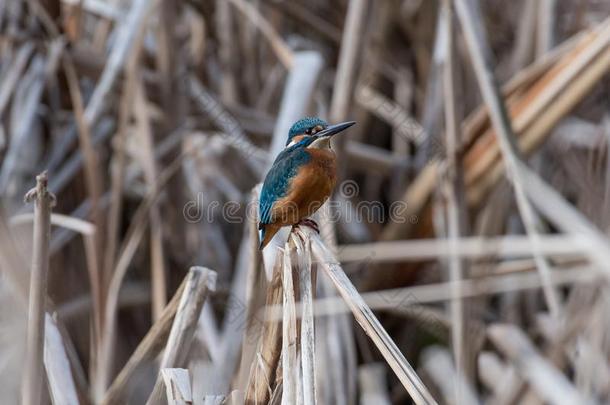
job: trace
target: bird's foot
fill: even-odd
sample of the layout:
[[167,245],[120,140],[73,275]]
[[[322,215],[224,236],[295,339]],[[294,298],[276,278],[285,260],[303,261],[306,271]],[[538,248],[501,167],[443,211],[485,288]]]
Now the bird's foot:
[[316,231],[316,233],[320,234],[319,226],[318,225],[314,220],[308,218],[304,218],[306,219],[303,219],[293,226],[295,226],[295,227],[303,225],[303,226],[307,226],[311,228]]

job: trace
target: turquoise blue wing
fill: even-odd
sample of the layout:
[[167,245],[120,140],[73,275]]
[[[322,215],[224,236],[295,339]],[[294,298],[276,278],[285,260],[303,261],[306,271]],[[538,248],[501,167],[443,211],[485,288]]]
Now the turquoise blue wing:
[[274,203],[287,195],[293,178],[297,175],[299,168],[303,165],[308,163],[311,157],[309,153],[302,148],[289,148],[278,155],[274,163],[268,173],[264,181],[259,200],[259,217],[260,215],[259,230],[266,224],[273,223],[272,212]]

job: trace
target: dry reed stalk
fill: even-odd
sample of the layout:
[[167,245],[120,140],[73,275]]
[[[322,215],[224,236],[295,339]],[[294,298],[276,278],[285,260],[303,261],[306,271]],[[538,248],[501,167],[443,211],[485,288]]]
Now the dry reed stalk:
[[511,70],[515,72],[520,70],[531,62],[533,53],[534,43],[531,39],[535,37],[536,25],[536,9],[537,4],[534,2],[526,2],[521,6],[520,21],[517,31],[516,43],[511,56],[511,62],[510,66]]
[[[583,247],[583,251],[587,253],[592,260],[608,275],[610,271],[610,254],[607,248],[610,242],[606,236],[596,227],[579,211],[570,204],[550,186],[523,164],[518,167],[524,180],[524,185],[533,203],[547,218],[552,223],[557,227],[565,232],[585,239],[586,243]],[[608,52],[610,62],[610,51],[609,54]]]
[[498,324],[488,327],[488,333],[490,338],[497,347],[514,363],[524,379],[528,381],[541,397],[550,403],[566,405],[571,404],[593,404],[591,400],[582,396],[579,392],[562,373],[537,352],[534,346],[520,329],[513,325],[502,325]]
[[79,405],[80,403],[71,369],[70,361],[67,355],[62,336],[57,326],[55,319],[49,314],[45,314],[45,336],[44,361],[49,388],[53,404],[58,405]]
[[[250,264],[248,268],[247,282],[245,296],[247,312],[246,316],[248,324],[245,332],[246,336],[250,336],[250,333],[260,333],[259,324],[258,326],[255,317],[259,308],[263,306],[266,298],[264,291],[260,291],[260,287],[267,285],[267,280],[261,261],[261,255],[258,246],[258,229],[257,216],[253,215],[248,224],[248,234],[250,246],[249,249],[249,259]],[[256,348],[255,345],[245,342],[242,351],[242,356],[249,351],[253,352]],[[256,187],[252,190],[251,202],[258,201],[260,188]]]
[[120,290],[131,260],[146,230],[149,209],[156,204],[164,187],[177,171],[181,168],[184,157],[191,153],[191,150],[186,150],[176,157],[159,175],[154,186],[140,205],[134,215],[118,258],[108,287],[104,311],[104,323],[100,351],[101,355],[98,360],[99,368],[96,374],[96,395],[102,395],[110,379],[110,371],[112,367],[112,356],[114,343],[115,325],[117,314],[117,305]]
[[[229,382],[234,374],[240,357],[241,363],[238,378],[233,380],[234,387],[242,387],[246,385],[249,377],[252,362],[255,358],[258,342],[253,336],[260,336],[262,325],[253,317],[260,306],[264,304],[265,297],[264,290],[259,288],[266,286],[266,276],[261,266],[256,215],[251,215],[247,222],[239,249],[239,254],[231,287],[231,300],[240,304],[244,303],[243,313],[226,317],[223,324],[221,340],[221,349],[218,355],[220,368],[218,380],[217,384],[228,390],[230,386]],[[258,187],[255,187],[250,200],[252,204],[258,201]],[[241,318],[245,314],[245,328]]]
[[[520,144],[526,153],[530,153],[543,142],[545,138],[556,123],[577,105],[604,75],[610,67],[610,50],[606,50],[589,65],[573,80],[569,82],[567,86],[539,116],[530,125],[523,134],[520,140]],[[495,164],[487,168],[485,176],[481,178],[470,187],[468,198],[469,202],[476,205],[483,197],[485,192],[503,175],[502,166]]]
[[[217,274],[215,272],[203,267],[192,267],[187,275],[184,288],[164,351],[160,363],[160,369],[181,367],[185,366],[187,362],[187,358],[198,320],[204,303],[207,298],[209,293],[215,291]],[[158,376],[153,390],[147,402],[147,405],[162,403],[162,393],[163,387],[162,378]]]
[[341,122],[345,120],[349,111],[349,103],[353,89],[354,79],[356,71],[358,54],[361,54],[361,42],[364,31],[363,27],[368,5],[368,0],[353,0],[349,2],[343,32],[337,69],[334,82],[332,99],[331,99],[329,116],[330,122]]
[[96,124],[106,106],[107,101],[110,99],[109,95],[132,50],[132,48],[140,32],[144,27],[149,13],[156,1],[140,0],[135,0],[121,24],[116,27],[114,45],[109,54],[102,74],[85,110],[84,117],[88,125],[92,127]]
[[446,47],[447,25],[444,20],[444,16],[441,7],[435,18],[435,28],[434,41],[431,51],[432,54],[426,70],[425,97],[422,109],[421,117],[422,127],[421,131],[413,131],[417,136],[422,138],[420,141],[421,145],[417,150],[415,161],[415,167],[419,170],[426,166],[426,162],[432,157],[432,148],[433,142],[439,142],[441,129],[441,120],[443,104],[443,60],[447,52]]
[[190,374],[188,370],[180,368],[165,368],[160,371],[165,386],[167,402],[170,405],[181,405],[194,404],[192,390],[191,392]]
[[33,123],[39,102],[43,92],[46,77],[45,72],[53,69],[54,62],[51,58],[52,54],[46,59],[42,56],[37,54],[32,61],[24,76],[20,82],[20,91],[27,91],[28,95],[27,99],[23,100],[19,106],[19,121],[13,124],[10,143],[4,154],[3,160],[0,169],[0,195],[7,195],[7,190],[10,180],[19,161],[19,154],[31,135],[30,129]]
[[457,0],[455,4],[458,16],[484,101],[488,108],[491,121],[495,129],[507,176],[512,183],[519,212],[532,247],[532,253],[542,280],[544,294],[548,308],[555,317],[559,316],[561,309],[561,303],[558,293],[550,283],[550,267],[539,248],[540,242],[540,236],[537,229],[537,217],[526,195],[523,185],[523,180],[517,166],[522,160],[522,156],[516,140],[506,108],[495,80],[487,41],[478,12],[478,6],[463,0]]
[[514,367],[504,364],[495,353],[489,352],[481,352],[478,358],[478,363],[479,375],[483,384],[493,393],[489,403],[499,405],[513,403],[516,401],[516,396],[519,392],[519,388],[523,381],[518,376]]
[[360,404],[365,405],[390,405],[391,403],[389,394],[386,385],[386,369],[384,363],[371,363],[360,366],[358,371],[360,395]]
[[[161,224],[161,215],[159,205],[153,205],[150,210],[150,236],[151,270],[152,308],[153,319],[157,320],[167,303],[167,294],[165,260],[163,244],[163,234]],[[136,134],[142,146],[142,152],[139,156],[146,182],[150,188],[153,188],[158,175],[158,170],[154,154],[154,144],[152,131],[144,86],[142,79],[136,80],[134,99],[134,114],[137,129]]]
[[[259,345],[253,362],[250,369],[250,374],[245,393],[245,404],[259,404],[266,403],[272,395],[274,383],[282,347],[282,338],[281,325],[278,320],[270,320],[265,316],[259,341]],[[267,291],[265,311],[274,306],[281,304],[283,295],[282,278],[282,257],[278,255],[273,273],[272,279],[268,286]]]
[[[592,76],[595,77],[592,63],[604,51],[603,44],[607,43],[608,29],[604,30],[603,24],[582,39],[576,38],[567,42],[577,42],[573,49],[557,62],[522,94],[518,94],[509,98],[513,129],[519,136],[524,153],[528,154],[540,141],[533,143],[524,140],[533,137],[530,133],[532,126],[540,126],[539,120],[557,122],[559,118],[546,118],[556,116],[548,109],[553,109],[560,101],[565,99],[572,100],[571,106],[585,96],[574,97],[569,90],[575,88],[573,81],[582,81]],[[469,185],[473,184],[482,177],[489,177],[488,172],[490,168],[497,164],[496,160],[500,153],[500,149],[495,141],[493,128],[489,128],[476,142],[465,156],[465,165],[468,169],[466,178]],[[540,134],[535,137],[535,140],[548,133],[553,124]],[[563,110],[561,117],[570,110]]]
[[[389,289],[362,293],[361,297],[370,308],[378,310],[393,310],[404,302],[405,297],[416,297],[418,304],[435,303],[452,299],[452,283],[444,282],[409,287]],[[460,299],[485,295],[490,295],[516,291],[541,288],[541,282],[534,269],[519,274],[493,275],[485,277],[476,277],[468,279],[462,279],[459,283]],[[570,269],[553,271],[551,281],[554,286],[558,286],[584,283],[589,283],[599,278],[602,274],[597,266],[578,266]],[[314,310],[317,315],[329,315],[342,313],[350,309],[340,298],[328,297],[314,300]],[[267,309],[266,319],[275,320],[281,318],[281,307],[276,306]],[[297,317],[302,313],[301,305],[297,305]]]
[[236,78],[234,72],[234,67],[232,63],[235,59],[234,43],[235,43],[231,6],[228,1],[216,0],[216,28],[220,46],[219,53],[219,61],[222,67],[222,74],[220,94],[224,104],[232,105],[236,104],[237,98]]
[[159,319],[155,322],[138,345],[136,349],[116,377],[107,391],[101,403],[108,405],[113,404],[124,399],[127,389],[138,368],[142,366],[148,361],[152,361],[162,350],[170,333],[188,278],[188,273],[178,288]]
[[128,128],[133,109],[136,82],[134,75],[136,57],[139,53],[136,48],[133,56],[128,62],[126,72],[126,80],[123,82],[122,91],[119,102],[120,107],[117,125],[117,130],[112,140],[114,146],[110,166],[110,188],[111,198],[106,227],[106,238],[103,264],[104,276],[104,285],[107,286],[116,265],[116,259],[117,249],[119,242],[119,233],[121,222],[121,214],[123,206],[123,190],[126,162],[127,164],[126,141]]
[[380,351],[387,362],[403,385],[417,404],[436,404],[436,402],[408,362],[404,357],[362,298],[336,261],[328,251],[317,235],[307,230],[309,238],[312,244],[312,251],[317,263],[329,277],[354,315],[357,321]]
[[[517,257],[528,255],[532,250],[527,236],[509,235],[508,236],[486,237],[475,236],[459,238],[455,243],[457,251],[452,249],[453,242],[449,239],[421,239],[402,241],[393,241],[359,244],[342,245],[339,250],[338,260],[343,263],[355,262],[366,260],[371,263],[432,260],[440,258],[449,258],[453,254],[457,254],[461,258],[482,258],[488,256],[496,256],[503,258]],[[581,256],[588,243],[588,239],[582,235],[545,235],[541,236],[540,250],[542,254],[558,259],[562,257]]]
[[447,404],[464,405],[462,404],[475,405],[481,403],[476,396],[473,389],[468,383],[461,371],[455,368],[455,366],[452,362],[451,356],[446,350],[437,347],[433,347],[426,350],[423,355],[423,369],[429,374],[441,391]]
[[[396,132],[406,139],[412,141],[417,145],[421,145],[427,135],[425,130],[407,110],[391,99],[385,96],[371,86],[362,84],[357,87],[354,97],[359,106],[366,109],[372,114],[392,125],[396,127]],[[373,146],[356,141],[351,141],[370,147]],[[384,152],[392,154],[384,149],[379,148]],[[384,106],[384,108],[379,108],[379,106]]]
[[11,96],[16,88],[20,78],[34,49],[34,45],[31,43],[26,43],[18,49],[19,50],[13,60],[10,68],[5,74],[0,91],[0,115],[2,115],[10,100]]
[[63,59],[63,66],[67,80],[77,126],[80,147],[84,161],[84,168],[89,196],[91,217],[97,232],[86,237],[85,241],[87,253],[87,267],[90,277],[93,305],[92,309],[93,315],[93,334],[91,348],[92,358],[96,359],[101,338],[103,302],[105,292],[103,275],[100,271],[102,264],[102,251],[103,231],[100,202],[102,192],[103,182],[98,166],[97,154],[93,145],[90,127],[84,118],[84,105],[75,68],[70,57],[64,54]]
[[555,27],[555,16],[556,0],[543,0],[538,3],[538,16],[536,50],[536,55],[539,57],[545,54],[553,47]]
[[251,21],[251,23],[259,29],[263,35],[269,42],[278,59],[287,69],[291,69],[298,64],[294,59],[293,51],[290,48],[263,15],[251,4],[243,0],[229,0],[233,5]]
[[384,149],[370,145],[355,141],[349,140],[345,142],[345,149],[344,151],[349,161],[349,166],[360,167],[367,167],[368,170],[385,175],[391,174],[394,169],[401,164],[391,153]]
[[301,234],[295,233],[291,233],[291,240],[296,248],[297,262],[297,271],[299,275],[298,285],[300,290],[300,297],[302,305],[301,330],[300,341],[302,374],[303,400],[303,405],[314,405],[316,402],[316,385],[315,374],[316,370],[315,357],[315,339],[313,309],[313,295],[316,287],[315,283],[316,277],[312,274],[311,249],[308,239]]
[[228,138],[228,142],[236,148],[242,155],[254,172],[262,176],[263,174],[261,165],[261,161],[267,160],[268,154],[250,141],[243,130],[238,124],[236,120],[231,119],[232,117],[231,113],[223,107],[221,103],[217,101],[215,96],[206,89],[194,75],[189,75],[187,82],[188,90],[191,96],[200,108],[205,114],[209,115],[211,120],[223,131]]
[[103,182],[98,165],[97,155],[92,142],[91,128],[84,118],[84,105],[74,64],[69,56],[64,55],[62,59],[63,67],[67,80],[75,117],[77,125],[80,145],[85,164],[84,166],[89,196],[91,200],[91,211],[94,224],[100,229],[100,219],[98,210],[99,202],[102,192]]
[[297,367],[298,363],[297,356],[298,349],[297,334],[297,324],[295,306],[295,285],[293,282],[293,268],[291,260],[292,249],[289,248],[284,250],[282,260],[283,311],[282,328],[282,341],[281,362],[283,391],[282,394],[282,405],[303,404],[299,394],[301,386]]
[[273,134],[272,142],[268,154],[269,155],[267,167],[270,167],[274,159],[284,147],[286,142],[286,136],[292,124],[303,116],[307,112],[309,104],[323,66],[323,60],[321,55],[316,52],[308,51],[304,52],[295,53],[293,57],[294,62],[287,77],[282,96],[282,98]]
[[[455,367],[459,377],[463,371],[468,372],[466,356],[468,343],[465,339],[465,321],[464,306],[460,298],[459,283],[463,276],[464,264],[459,255],[457,246],[458,240],[462,235],[467,213],[464,198],[463,173],[459,156],[459,146],[461,142],[456,106],[454,65],[453,22],[453,14],[450,1],[442,1],[440,23],[445,25],[444,29],[445,37],[443,41],[445,45],[442,76],[443,80],[445,123],[447,166],[447,178],[445,183],[447,235],[450,241],[449,274],[449,280],[452,286],[452,292],[454,297],[451,301],[450,308],[452,320],[451,335]],[[461,399],[461,392],[455,392],[455,400]],[[456,389],[462,386],[455,384]]]
[[43,370],[43,356],[45,336],[45,321],[44,317],[46,301],[47,277],[49,262],[50,219],[52,207],[55,203],[55,196],[47,190],[48,180],[47,173],[43,172],[36,177],[36,187],[30,190],[25,196],[25,202],[35,201],[32,262],[30,274],[29,302],[28,313],[25,368],[22,383],[21,402],[25,405],[38,405],[41,399],[44,379]]
[[[518,91],[525,86],[531,86],[545,71],[549,71],[546,75],[554,75],[549,68],[555,64],[555,71],[566,62],[560,59],[576,49],[576,51],[589,44],[600,29],[590,31],[584,31],[574,36],[544,55],[533,64],[518,72],[504,87],[504,94],[508,97],[518,95]],[[408,208],[404,215],[407,225],[393,222],[384,227],[382,240],[402,239],[409,235],[412,227],[407,220],[422,212],[431,194],[438,176],[438,161],[433,161],[424,167],[405,192],[401,200],[409,202]],[[543,137],[547,135],[554,124],[570,110],[576,103],[582,99],[590,87],[579,84],[576,88],[580,90],[564,95],[566,100],[561,103],[553,103],[548,109],[541,112],[542,117],[528,132],[527,138],[537,140],[523,147],[524,152],[531,153],[534,147],[540,143]],[[496,161],[496,167],[492,170],[486,169],[481,172],[487,173],[486,181],[468,185],[467,199],[470,206],[477,206],[490,188],[502,174],[502,164],[491,158],[490,162]],[[482,129],[486,128],[489,119],[483,104],[463,122],[462,127],[464,134],[464,145],[470,144],[475,136],[479,136]],[[590,74],[583,75],[577,78],[575,82],[584,81],[588,83],[593,83],[600,78],[604,71],[591,69]],[[468,160],[476,152],[471,148],[465,156],[465,163],[467,167]],[[492,153],[494,149],[487,145],[484,149],[486,154]],[[538,87],[543,86],[547,80],[540,79]],[[494,142],[493,137],[487,144]],[[483,162],[481,158],[476,162]]]

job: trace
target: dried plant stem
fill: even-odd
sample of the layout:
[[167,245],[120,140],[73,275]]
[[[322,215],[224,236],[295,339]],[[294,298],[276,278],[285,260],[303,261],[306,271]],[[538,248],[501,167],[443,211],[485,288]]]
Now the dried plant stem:
[[78,130],[80,146],[85,163],[84,168],[90,201],[90,209],[92,221],[96,228],[96,233],[91,235],[85,240],[88,245],[87,266],[89,272],[93,302],[93,320],[92,355],[95,360],[97,355],[93,351],[99,348],[103,321],[102,316],[103,312],[104,282],[100,269],[102,264],[101,257],[103,234],[102,218],[100,214],[100,203],[103,182],[98,167],[97,153],[94,149],[89,125],[84,118],[84,106],[76,72],[70,56],[63,55],[63,65],[67,80]]
[[356,68],[358,64],[356,60],[360,52],[362,36],[364,32],[363,28],[368,4],[368,0],[353,0],[349,2],[342,42],[337,70],[335,77],[334,88],[329,117],[332,122],[339,122],[345,120],[348,111]]
[[112,366],[114,340],[119,292],[130,262],[144,234],[147,224],[146,220],[151,207],[156,204],[163,188],[181,166],[184,158],[191,150],[187,149],[173,160],[159,175],[155,184],[134,215],[114,271],[108,287],[104,311],[104,324],[101,342],[99,365],[97,378],[98,379],[95,395],[101,395],[109,380]]
[[[280,320],[268,320],[265,316],[262,329],[259,346],[250,370],[250,374],[245,394],[245,402],[248,404],[262,404],[267,403],[272,394],[273,389],[272,385],[275,378],[282,346],[281,325]],[[282,281],[282,261],[281,256],[275,261],[276,265],[273,271],[273,276],[267,290],[266,304],[265,311],[271,311],[271,308],[282,303],[283,292]]]
[[292,233],[291,238],[297,250],[299,282],[300,294],[302,306],[301,333],[300,337],[303,395],[303,401],[304,405],[312,405],[316,403],[316,388],[315,373],[316,369],[315,360],[315,339],[313,309],[313,291],[315,291],[315,278],[312,273],[311,256],[311,251],[310,244],[308,239],[299,235]]
[[112,383],[101,402],[102,405],[109,405],[117,403],[124,399],[127,389],[131,382],[138,368],[142,366],[145,362],[150,361],[161,351],[169,335],[186,283],[187,277],[185,278],[164,310],[161,316],[153,325],[145,336],[140,342],[138,346],[122,369]]
[[243,0],[228,0],[242,13],[259,29],[269,42],[273,50],[276,54],[279,60],[287,69],[291,69],[295,64],[293,52],[273,27],[253,5]]
[[[464,357],[467,349],[467,342],[464,338],[465,322],[464,310],[459,283],[463,276],[463,262],[458,254],[457,241],[462,235],[461,223],[466,223],[464,216],[466,212],[464,201],[463,174],[460,161],[458,157],[460,141],[458,120],[457,116],[453,67],[454,63],[453,24],[453,11],[449,0],[443,0],[441,11],[443,15],[439,22],[446,25],[445,29],[440,31],[445,33],[445,58],[443,68],[443,80],[445,116],[445,123],[448,177],[446,183],[447,217],[447,231],[450,243],[449,272],[449,278],[453,297],[450,304],[450,308],[452,320],[451,334],[455,368],[458,376],[466,369]],[[456,391],[454,398],[458,401],[462,396],[462,392]],[[454,388],[458,391],[462,386],[455,383]]]
[[[185,366],[187,358],[198,320],[204,303],[209,293],[215,291],[217,275],[215,272],[203,267],[192,267],[188,273],[185,286],[170,333],[160,364],[160,369],[172,368]],[[150,405],[162,403],[163,395],[163,384],[161,376],[159,374],[153,390],[146,404]]]
[[518,327],[512,325],[496,324],[488,328],[488,333],[493,343],[514,363],[521,374],[542,397],[549,403],[561,405],[578,404],[592,404],[592,402],[581,395],[565,376],[545,358],[539,354],[534,345]]
[[379,322],[334,258],[320,240],[318,235],[306,229],[311,240],[313,254],[318,263],[329,277],[351,310],[358,322],[380,351],[387,362],[403,385],[417,404],[433,404],[437,403],[414,370],[399,350],[396,345]]
[[44,323],[47,281],[47,276],[49,261],[50,221],[51,209],[55,202],[55,197],[47,189],[48,180],[47,173],[44,172],[36,177],[36,187],[28,192],[25,197],[25,202],[35,201],[35,213],[33,239],[33,247],[32,264],[30,276],[29,301],[27,331],[25,369],[22,384],[21,400],[23,405],[39,405],[41,398],[41,392],[43,385],[43,356],[45,324]]
[[[167,295],[165,262],[163,242],[163,234],[161,224],[161,215],[159,205],[155,205],[150,208],[150,229],[152,297],[152,309],[153,319],[158,319],[167,303]],[[141,163],[146,181],[150,188],[153,188],[159,172],[155,161],[154,152],[153,134],[150,124],[150,120],[143,81],[140,78],[136,83],[134,102],[135,102],[134,113],[138,128],[137,135],[142,145]]]
[[79,405],[78,396],[69,360],[61,333],[58,328],[56,321],[51,315],[45,313],[45,338],[44,361],[48,382],[53,404],[60,405]]
[[543,284],[543,291],[550,312],[555,316],[559,316],[560,309],[560,300],[557,292],[551,284],[550,279],[550,269],[548,263],[539,250],[540,236],[536,228],[536,216],[523,188],[523,180],[517,166],[521,161],[521,154],[502,98],[494,77],[490,55],[486,39],[480,19],[476,15],[478,5],[474,5],[466,0],[456,0],[455,5],[481,91],[489,112],[492,123],[495,128],[507,175],[512,182],[519,211],[532,246],[532,254],[537,265]]
[[297,372],[297,325],[295,305],[295,286],[293,282],[293,268],[291,260],[291,249],[285,249],[283,256],[282,278],[283,290],[283,309],[282,332],[282,381],[283,385],[282,404],[290,405],[297,404],[299,379]]
[[[463,237],[457,240],[457,253],[452,251],[452,241],[448,239],[425,239],[381,242],[366,244],[353,244],[340,246],[338,258],[342,263],[365,260],[382,263],[387,262],[414,261],[429,260],[446,257],[451,257],[452,253],[456,253],[460,258],[480,258],[488,256],[508,257],[528,255],[531,251],[531,247],[528,237],[515,235],[495,237]],[[543,255],[557,257],[581,256],[589,240],[581,235],[564,235],[541,235],[540,249]]]
[[165,386],[168,405],[184,405],[193,404],[193,398],[190,380],[190,374],[187,369],[177,368],[166,368],[161,370],[161,375]]

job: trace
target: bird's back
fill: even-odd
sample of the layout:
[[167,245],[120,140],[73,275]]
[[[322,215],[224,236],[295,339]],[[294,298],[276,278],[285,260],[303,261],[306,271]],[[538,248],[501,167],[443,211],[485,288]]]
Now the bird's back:
[[288,194],[291,183],[298,173],[300,168],[308,164],[311,160],[311,156],[305,149],[299,148],[289,148],[278,155],[266,177],[261,191],[259,207],[260,217],[260,224],[264,225],[272,222],[272,207],[275,202],[284,198]]

